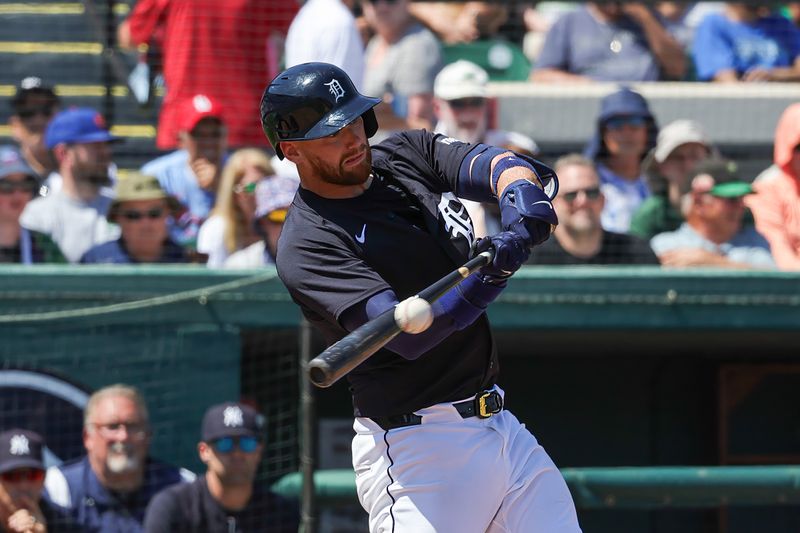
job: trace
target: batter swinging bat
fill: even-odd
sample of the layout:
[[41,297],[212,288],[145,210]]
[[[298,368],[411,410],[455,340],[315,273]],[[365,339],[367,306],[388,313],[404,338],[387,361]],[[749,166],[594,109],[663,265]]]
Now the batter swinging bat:
[[[391,308],[359,327],[328,348],[308,363],[309,378],[316,386],[325,388],[330,386],[359,365],[401,332],[401,326],[395,318],[395,309]],[[494,257],[494,250],[491,249],[480,253],[460,267],[423,290],[417,295],[410,298],[419,297],[429,303],[433,303],[471,274],[490,263]]]

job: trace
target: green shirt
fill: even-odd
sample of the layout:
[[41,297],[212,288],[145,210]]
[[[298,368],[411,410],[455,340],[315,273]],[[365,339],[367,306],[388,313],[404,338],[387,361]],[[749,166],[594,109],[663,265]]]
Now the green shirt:
[[666,196],[658,196],[654,195],[646,199],[635,213],[631,222],[629,233],[644,239],[648,240],[657,234],[669,231],[674,231],[680,226],[684,219],[680,212],[673,207]]

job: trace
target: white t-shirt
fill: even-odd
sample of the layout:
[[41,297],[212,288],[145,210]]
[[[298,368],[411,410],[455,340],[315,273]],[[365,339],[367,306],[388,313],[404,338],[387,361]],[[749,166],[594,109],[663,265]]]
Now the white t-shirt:
[[349,9],[339,0],[308,0],[299,11],[289,27],[285,45],[285,62],[286,68],[307,62],[324,62],[333,64],[341,68],[348,74],[358,90],[362,88],[365,68],[364,47],[353,16]]
[[119,227],[108,223],[105,217],[113,199],[102,193],[90,202],[85,202],[71,198],[62,191],[55,191],[45,197],[37,198],[28,203],[20,218],[20,224],[24,228],[46,234],[57,244],[68,261],[76,264],[85,252],[96,245],[118,239],[120,235]]
[[232,253],[224,262],[224,268],[229,269],[239,269],[258,268],[268,264],[274,264],[272,257],[267,253],[265,243],[262,239],[255,243],[241,250]]
[[224,235],[226,227],[226,222],[220,215],[213,215],[202,224],[199,230],[197,240],[197,252],[208,255],[207,266],[213,268],[221,268],[229,255],[224,240]]

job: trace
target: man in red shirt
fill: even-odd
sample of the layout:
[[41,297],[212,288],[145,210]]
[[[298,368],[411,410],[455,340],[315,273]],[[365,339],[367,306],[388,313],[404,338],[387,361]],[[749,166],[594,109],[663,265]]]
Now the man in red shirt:
[[156,144],[161,149],[171,149],[177,146],[178,102],[196,94],[204,94],[225,103],[224,121],[228,127],[230,146],[267,145],[258,117],[259,102],[266,83],[277,73],[284,35],[299,6],[296,2],[266,2],[262,0],[138,0],[130,16],[118,29],[119,46],[130,48],[157,42],[162,51],[164,74],[167,90],[161,107]]

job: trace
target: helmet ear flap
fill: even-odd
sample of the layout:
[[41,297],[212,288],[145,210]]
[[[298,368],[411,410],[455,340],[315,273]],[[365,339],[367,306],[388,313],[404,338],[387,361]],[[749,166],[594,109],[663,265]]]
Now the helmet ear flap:
[[373,108],[368,109],[362,116],[364,123],[365,131],[367,138],[371,138],[377,133],[378,127],[377,119]]

